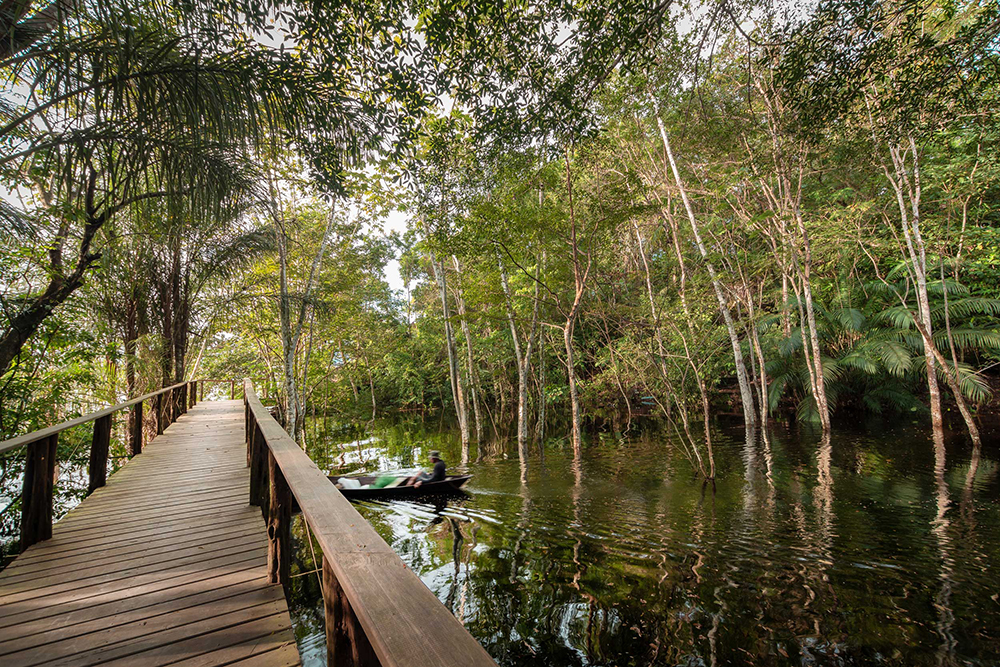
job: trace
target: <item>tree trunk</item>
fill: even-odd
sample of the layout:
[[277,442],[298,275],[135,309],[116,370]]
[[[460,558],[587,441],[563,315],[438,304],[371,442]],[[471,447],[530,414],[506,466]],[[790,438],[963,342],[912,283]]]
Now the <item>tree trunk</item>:
[[708,254],[699,230],[699,225],[693,211],[676,163],[665,127],[657,111],[657,123],[666,155],[689,220],[699,252],[706,264],[716,298],[727,329],[733,353],[745,422],[749,425],[755,425],[757,420],[753,397],[736,329],[719,280],[713,265],[708,259]]
[[292,439],[298,443],[304,413],[297,378],[295,361],[313,290],[321,269],[323,259],[335,219],[333,210],[331,210],[318,250],[311,263],[310,271],[297,306],[297,312],[293,313],[292,297],[289,292],[288,263],[288,254],[285,221],[278,209],[272,212],[279,257],[279,300],[280,332],[283,350],[284,402],[285,429]]
[[[473,410],[477,444],[483,441],[482,421],[480,415],[478,374],[474,362],[470,330],[467,320],[463,289],[461,282],[461,267],[457,257],[453,255],[452,257],[457,279],[456,294],[456,301],[459,313],[463,335],[466,345],[467,359],[467,369],[469,381],[469,389]],[[463,464],[468,462],[468,450],[463,450]]]
[[449,363],[449,373],[453,398],[459,423],[461,441],[463,453],[467,455],[470,439],[464,390],[458,368],[457,356],[454,335],[450,320],[450,312],[447,295],[447,285],[443,262],[439,262],[432,253],[431,258],[433,273],[439,289],[439,296],[441,300],[447,351]]
[[[925,340],[932,339],[933,334],[927,285],[927,273],[926,250],[920,229],[920,214],[921,190],[918,152],[914,141],[911,136],[908,141],[912,165],[909,169],[906,164],[906,153],[895,146],[889,146],[895,177],[884,167],[885,174],[895,193],[901,216],[900,223],[910,261],[910,266],[915,285],[918,310],[917,314],[926,333]],[[935,432],[943,431],[943,418],[939,386],[936,374],[935,357],[925,344],[925,361],[932,426]]]
[[538,351],[538,368],[537,381],[538,385],[537,412],[534,437],[539,446],[543,448],[546,432],[546,417],[547,399],[545,369],[544,357],[545,353],[545,347],[539,340]]
[[592,263],[592,255],[587,252],[587,264],[585,269],[581,267],[580,249],[574,203],[569,149],[567,151],[565,161],[567,189],[570,218],[570,243],[572,254],[575,293],[572,305],[567,315],[563,329],[565,346],[567,357],[567,374],[570,393],[572,424],[572,438],[575,457],[579,458],[582,451],[582,421],[575,370],[575,358],[573,346],[573,336]]
[[[0,336],[0,376],[4,375],[19,355],[24,345],[37,331],[43,321],[75,291],[84,283],[85,274],[101,257],[101,252],[91,252],[91,245],[96,234],[107,219],[107,213],[89,212],[80,241],[76,266],[68,276],[63,273],[62,249],[66,234],[61,234],[55,245],[49,252],[51,277],[45,291],[22,310],[12,317],[7,328]],[[88,183],[86,200],[88,211],[93,210],[93,199],[97,176],[92,172]],[[64,223],[63,228],[68,234],[69,225]]]
[[526,346],[522,347],[521,334],[517,327],[512,295],[504,265],[500,261],[499,266],[507,313],[514,349],[518,375],[517,436],[519,461],[521,466],[522,483],[526,481],[528,432],[528,379],[537,329],[538,311],[538,278],[539,266],[536,265],[535,297],[531,327]]
[[575,327],[575,313],[572,318],[568,318],[563,330],[564,336],[564,342],[567,359],[566,363],[571,405],[572,427],[572,438],[575,455],[579,455],[582,448],[582,421],[575,370],[575,359],[573,343],[573,335]]

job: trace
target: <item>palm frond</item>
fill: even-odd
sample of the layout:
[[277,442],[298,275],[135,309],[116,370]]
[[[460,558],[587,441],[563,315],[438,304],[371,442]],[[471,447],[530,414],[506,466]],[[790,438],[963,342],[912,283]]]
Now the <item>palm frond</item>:
[[[993,329],[962,328],[960,329],[951,329],[951,339],[957,348],[964,350],[1000,350],[1000,331]],[[933,335],[934,343],[941,349],[947,349],[949,342],[947,330],[938,330]]]
[[902,306],[892,306],[875,314],[871,319],[876,324],[888,324],[899,329],[909,329],[914,328],[914,325],[912,313],[909,309]]
[[863,327],[866,321],[866,317],[859,309],[851,307],[845,307],[829,311],[830,318],[844,329],[850,331],[860,331]]
[[[955,301],[949,300],[948,307],[948,313],[950,318],[963,318],[977,315],[1000,316],[1000,299],[995,299],[984,297],[966,297]],[[931,308],[932,315],[937,319],[943,319],[944,311],[944,304],[942,303]]]

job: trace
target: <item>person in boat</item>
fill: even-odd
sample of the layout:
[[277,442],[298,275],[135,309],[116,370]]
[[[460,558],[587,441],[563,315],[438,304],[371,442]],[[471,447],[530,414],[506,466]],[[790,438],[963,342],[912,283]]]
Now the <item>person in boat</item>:
[[403,485],[419,487],[425,483],[443,481],[446,477],[446,463],[441,459],[440,452],[436,450],[432,450],[429,454],[430,459],[433,467],[431,472],[423,472],[407,479]]

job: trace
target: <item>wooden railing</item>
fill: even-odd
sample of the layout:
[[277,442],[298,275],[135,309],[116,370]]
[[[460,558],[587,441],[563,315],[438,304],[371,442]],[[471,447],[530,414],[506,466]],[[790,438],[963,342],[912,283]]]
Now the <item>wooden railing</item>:
[[261,508],[268,525],[268,581],[289,586],[291,514],[293,496],[323,554],[322,579],[328,658],[330,667],[406,666],[437,667],[495,667],[495,663],[476,640],[395,553],[263,407],[249,379],[244,381],[248,462],[250,469],[250,503]]
[[[228,379],[209,379],[207,378],[198,380],[201,400],[203,400],[205,395],[205,388],[206,384],[210,385],[229,385],[229,399],[234,400],[238,398],[237,388],[243,389],[243,385],[236,380]],[[269,383],[265,382],[263,383],[265,390],[265,399],[268,398],[268,389]],[[257,381],[259,378],[252,378],[253,381]],[[245,398],[245,396],[239,396],[239,398]]]
[[27,447],[27,452],[21,496],[20,545],[21,552],[33,544],[51,538],[53,519],[53,492],[59,433],[75,427],[94,421],[88,468],[89,477],[88,495],[106,484],[113,416],[120,411],[131,407],[134,415],[128,439],[128,454],[132,456],[140,454],[143,446],[143,403],[151,399],[157,435],[197,402],[196,381],[177,384],[86,415],[0,442],[0,455],[21,447]]

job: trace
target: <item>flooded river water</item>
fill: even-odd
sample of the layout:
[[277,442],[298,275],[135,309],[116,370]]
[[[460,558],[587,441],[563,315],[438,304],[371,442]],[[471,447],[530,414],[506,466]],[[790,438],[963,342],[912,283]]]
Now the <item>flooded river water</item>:
[[[495,448],[462,467],[457,435],[432,423],[412,420],[376,423],[361,431],[336,431],[329,422],[310,424],[310,453],[320,466],[332,471],[410,470],[425,463],[428,450],[441,449],[451,469],[472,472],[467,498],[440,502],[359,502],[357,509],[501,665],[547,666],[608,665],[1000,665],[1000,489],[996,441],[975,452],[958,437],[935,444],[924,429],[904,425],[838,430],[828,444],[816,436],[778,428],[767,437],[723,427],[714,437],[718,474],[714,488],[696,479],[689,462],[665,435],[646,433],[629,437],[594,437],[577,461],[565,439],[533,447],[524,484],[514,446]],[[296,577],[292,612],[306,665],[324,664],[322,609],[315,574]],[[308,574],[314,563],[301,538],[295,571]]]

